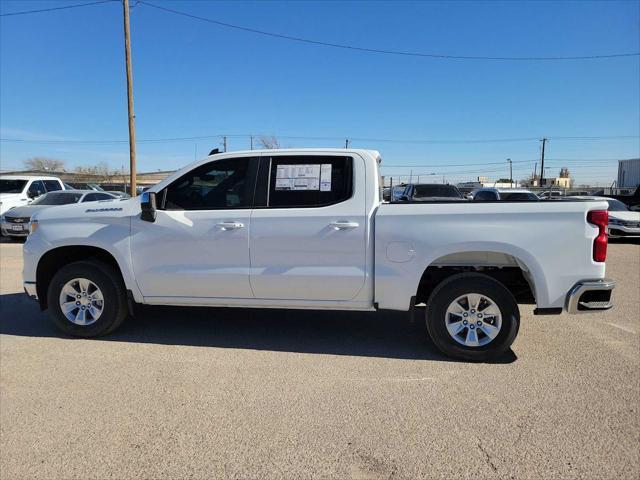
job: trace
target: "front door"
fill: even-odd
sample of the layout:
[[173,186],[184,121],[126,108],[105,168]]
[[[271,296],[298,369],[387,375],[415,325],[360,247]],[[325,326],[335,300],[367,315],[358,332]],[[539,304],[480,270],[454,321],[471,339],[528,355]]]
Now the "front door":
[[[256,193],[256,206],[251,217],[250,241],[251,259],[251,284],[255,297],[261,299],[344,301],[353,299],[364,286],[366,266],[366,215],[364,161],[358,156],[314,155],[282,155],[266,156],[261,159],[260,173]],[[354,177],[361,180],[354,183]]]
[[256,158],[239,158],[213,161],[198,167],[179,178],[158,194],[158,210],[155,222],[142,221],[137,215],[132,221],[131,245],[133,266],[138,285],[144,297],[235,298],[253,298],[249,278],[249,228],[257,162]]

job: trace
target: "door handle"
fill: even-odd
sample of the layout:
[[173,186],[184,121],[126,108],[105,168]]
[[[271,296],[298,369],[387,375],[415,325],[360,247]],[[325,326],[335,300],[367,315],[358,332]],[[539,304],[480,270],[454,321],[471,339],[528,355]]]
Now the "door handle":
[[337,222],[332,222],[328,225],[336,230],[344,230],[357,228],[360,225],[356,222],[342,221],[335,221]]
[[223,230],[225,231],[239,229],[244,227],[244,224],[239,222],[221,222],[216,224]]

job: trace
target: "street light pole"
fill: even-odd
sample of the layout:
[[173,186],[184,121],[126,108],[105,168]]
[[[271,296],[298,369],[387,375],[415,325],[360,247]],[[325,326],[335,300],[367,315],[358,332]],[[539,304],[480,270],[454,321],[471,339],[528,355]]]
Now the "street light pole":
[[509,162],[510,172],[510,187],[513,188],[513,183],[512,166],[512,161],[509,157],[507,160],[508,164]]

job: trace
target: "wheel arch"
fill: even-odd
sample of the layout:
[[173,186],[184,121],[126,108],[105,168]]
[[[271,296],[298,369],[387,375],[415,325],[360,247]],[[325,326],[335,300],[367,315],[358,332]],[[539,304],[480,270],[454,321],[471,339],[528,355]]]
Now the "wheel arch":
[[510,245],[475,245],[463,248],[459,245],[454,245],[436,253],[432,260],[424,268],[417,282],[416,295],[416,303],[426,302],[434,288],[451,275],[464,272],[476,272],[485,274],[499,281],[509,289],[519,303],[538,303],[546,298],[546,280],[542,269],[538,262],[526,252]]
[[54,248],[48,251],[40,257],[36,269],[36,290],[40,305],[43,310],[47,308],[47,294],[51,280],[57,271],[64,266],[75,261],[88,260],[97,260],[106,263],[114,268],[123,284],[126,285],[123,274],[123,271],[116,258],[112,253],[103,248],[94,246],[80,245],[69,245]]

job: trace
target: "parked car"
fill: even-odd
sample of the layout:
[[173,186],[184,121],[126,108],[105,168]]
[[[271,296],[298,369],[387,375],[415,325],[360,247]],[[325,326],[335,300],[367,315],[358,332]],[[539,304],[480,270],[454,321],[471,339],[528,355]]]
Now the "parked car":
[[[232,152],[211,155],[174,173],[139,197],[96,205],[69,205],[38,211],[32,220],[32,232],[25,243],[23,278],[25,292],[50,311],[51,321],[65,333],[88,338],[112,332],[126,319],[133,304],[246,307],[367,311],[394,310],[417,316],[416,304],[426,303],[423,320],[435,346],[448,355],[467,360],[487,360],[506,351],[517,336],[520,319],[518,303],[535,303],[535,314],[583,313],[611,308],[613,282],[604,278],[607,243],[607,201],[540,202],[534,210],[521,203],[460,202],[456,197],[444,202],[381,203],[378,151],[349,149],[295,149]],[[553,224],[553,235],[549,235],[549,219],[562,218]]]
[[540,201],[539,197],[529,190],[514,188],[502,188],[484,187],[474,190],[469,194],[469,198],[474,201]]
[[439,200],[456,201],[464,201],[465,199],[456,186],[447,184],[407,184],[400,197],[399,201],[435,201]]
[[48,192],[65,189],[62,182],[58,177],[38,176],[4,175],[0,175],[0,215],[14,207],[26,205],[36,198]]
[[91,190],[65,190],[63,191],[55,191],[47,193],[39,197],[28,205],[13,208],[3,214],[0,218],[0,228],[3,235],[16,238],[23,238],[28,236],[31,218],[35,213],[54,206],[97,201],[102,200],[114,200],[116,197],[106,192],[99,192]]
[[119,191],[110,191],[106,192],[109,193],[113,195],[117,198],[122,199],[126,199],[131,198],[129,194],[125,192]]
[[95,183],[79,182],[68,182],[69,185],[75,190],[87,190],[100,191],[104,191],[104,190],[100,185]]
[[630,208],[622,202],[616,199],[606,197],[588,196],[575,196],[571,197],[566,197],[563,199],[569,199],[592,200],[605,201],[609,204],[608,213],[609,218],[608,223],[608,234],[610,238],[640,238],[640,212],[630,210]]
[[560,198],[565,196],[563,192],[559,190],[552,190],[548,191],[545,191],[538,194],[539,199],[549,199]]

